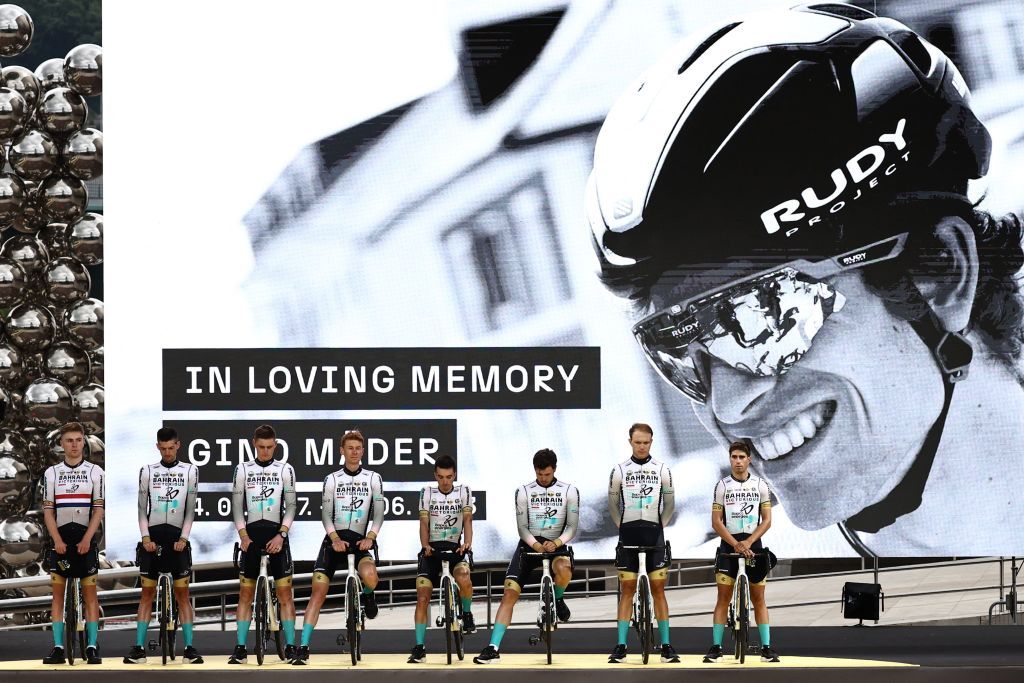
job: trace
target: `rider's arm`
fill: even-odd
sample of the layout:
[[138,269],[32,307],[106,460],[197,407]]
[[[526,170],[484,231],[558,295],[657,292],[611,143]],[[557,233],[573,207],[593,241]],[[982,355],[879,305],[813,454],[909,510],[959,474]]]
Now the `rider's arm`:
[[293,525],[297,511],[297,500],[294,469],[291,464],[286,464],[282,471],[283,481],[283,495],[285,506],[284,515],[281,522],[281,531],[287,531]]
[[529,502],[526,494],[525,487],[518,487],[515,493],[515,506],[518,532],[522,541],[531,548],[538,544],[536,537],[529,532]]
[[83,540],[91,543],[92,539],[98,530],[104,515],[105,496],[104,491],[104,474],[101,468],[94,466],[92,470],[92,504],[90,521],[85,534]]
[[196,501],[198,493],[198,467],[193,466],[189,468],[188,479],[186,489],[186,498],[180,540],[188,541],[194,519],[195,513]]
[[612,520],[616,527],[619,527],[622,517],[621,509],[622,499],[622,487],[621,468],[615,465],[610,476],[608,494],[608,505]]
[[578,529],[579,517],[580,498],[578,490],[575,486],[569,486],[566,492],[566,516],[565,525],[562,533],[556,540],[556,545],[563,546],[569,543],[576,534]]
[[668,466],[663,465],[661,478],[662,496],[663,507],[660,516],[660,520],[663,527],[667,527],[674,512],[674,489],[671,470]]
[[141,537],[144,543],[150,540],[149,535],[148,515],[149,511],[149,466],[143,466],[140,470],[139,477],[138,500],[138,523]]
[[371,480],[371,494],[373,510],[373,516],[371,526],[366,535],[367,538],[374,539],[378,536],[384,520],[384,508],[382,478],[375,472]]
[[760,538],[771,527],[771,495],[769,487],[765,481],[761,479],[758,486],[759,492],[759,501],[760,521],[758,526],[747,540],[748,544],[752,544]]
[[237,533],[239,534],[240,538],[246,538],[248,534],[245,528],[244,507],[245,484],[243,468],[240,463],[234,470],[232,496],[232,502],[233,518]]
[[429,547],[429,511],[430,487],[426,486],[421,490],[419,508],[419,538],[422,549]]
[[42,505],[44,516],[44,523],[51,538],[56,542],[63,542],[59,533],[56,522],[55,499],[55,488],[56,476],[51,466],[44,472],[44,489]]
[[463,488],[463,507],[462,511],[463,517],[463,530],[464,534],[463,543],[466,548],[472,547],[473,531],[472,520],[473,522],[472,496],[471,489],[464,485]]
[[328,474],[324,480],[322,495],[322,523],[326,533],[332,540],[336,540],[340,538],[334,525],[334,497],[335,493],[334,478],[334,474]]

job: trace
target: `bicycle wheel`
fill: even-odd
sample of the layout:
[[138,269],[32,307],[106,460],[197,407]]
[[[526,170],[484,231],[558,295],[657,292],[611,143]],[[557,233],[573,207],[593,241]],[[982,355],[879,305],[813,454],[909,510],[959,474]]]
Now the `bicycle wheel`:
[[637,618],[637,625],[641,642],[642,662],[646,665],[649,659],[652,648],[652,629],[650,609],[651,604],[650,591],[648,580],[646,576],[641,576],[637,590],[637,598],[639,607]]
[[275,593],[272,594],[272,606],[274,611],[275,621],[277,627],[274,631],[274,637],[276,650],[280,660],[285,661],[285,640],[281,625],[280,604]]
[[464,624],[464,612],[461,601],[461,596],[455,595],[455,626],[453,632],[453,636],[455,644],[455,650],[459,661],[463,660],[465,655],[464,640],[465,634],[463,630]]
[[736,646],[739,652],[739,660],[742,665],[745,661],[745,657],[748,644],[749,596],[749,587],[746,578],[742,577],[738,589],[739,593],[738,595],[739,613],[737,616]]
[[453,602],[454,591],[451,582],[446,578],[442,580],[442,594],[444,597],[444,623],[446,642],[446,648],[447,664],[451,664],[452,660],[453,631],[455,625],[454,600]]
[[359,651],[360,645],[359,641],[358,618],[360,606],[359,605],[359,596],[354,578],[350,578],[347,582],[346,595],[346,611],[347,617],[346,621],[348,642],[350,648],[351,662],[354,667],[359,659]]
[[157,603],[158,613],[158,639],[161,651],[162,664],[166,666],[170,653],[169,631],[170,613],[168,599],[167,577],[161,575],[159,579]]
[[257,579],[255,595],[254,612],[256,632],[255,637],[255,649],[258,665],[262,665],[264,661],[266,650],[268,623],[268,615],[267,608],[269,596],[266,577],[260,575]]
[[542,584],[542,591],[541,596],[543,608],[543,622],[541,626],[541,634],[545,644],[547,664],[552,664],[552,645],[553,633],[555,626],[555,605],[553,587],[550,580],[545,580]]
[[69,665],[73,665],[75,658],[75,643],[77,639],[78,605],[76,598],[77,579],[67,579],[65,586],[64,615],[64,636],[63,640],[64,648],[67,659]]

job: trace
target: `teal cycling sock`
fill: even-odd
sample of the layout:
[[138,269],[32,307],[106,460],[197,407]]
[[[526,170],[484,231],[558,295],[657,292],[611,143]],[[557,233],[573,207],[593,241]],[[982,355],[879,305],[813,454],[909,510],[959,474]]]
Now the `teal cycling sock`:
[[505,624],[498,623],[494,624],[490,643],[496,650],[499,649],[501,641],[506,630],[507,626]]
[[769,624],[758,624],[758,628],[760,639],[762,646],[769,646],[770,642],[770,631]]
[[566,591],[566,588],[561,586],[556,585],[554,588],[554,594],[556,599],[561,599]]
[[713,624],[713,644],[718,646],[722,645],[724,634],[725,628],[725,624]]
[[64,624],[63,622],[51,622],[51,625],[55,646],[63,648]]
[[87,647],[97,647],[98,631],[99,622],[86,622]]
[[364,594],[368,594],[373,593],[374,589],[364,585],[362,589],[362,593]]
[[658,626],[662,645],[670,644],[670,623],[668,617],[664,620],[658,620]]
[[136,646],[144,648],[146,632],[148,628],[148,622],[144,621],[140,621],[136,620]]
[[618,645],[626,645],[629,625],[629,620],[617,620]]
[[293,619],[286,620],[282,619],[281,624],[285,633],[286,645],[290,645],[294,646],[295,634],[295,620]]
[[316,625],[309,623],[304,623],[301,639],[301,646],[308,647],[310,643],[312,634]]
[[425,636],[427,627],[427,623],[415,623],[415,631],[416,645],[423,645],[425,641]]
[[237,645],[246,646],[247,635],[250,627],[250,623],[247,619],[246,621],[236,620],[237,636]]
[[184,638],[184,645],[186,648],[192,646],[193,642],[193,623],[185,623],[181,625]]
[[464,613],[471,613],[472,607],[472,597],[460,597],[462,606]]

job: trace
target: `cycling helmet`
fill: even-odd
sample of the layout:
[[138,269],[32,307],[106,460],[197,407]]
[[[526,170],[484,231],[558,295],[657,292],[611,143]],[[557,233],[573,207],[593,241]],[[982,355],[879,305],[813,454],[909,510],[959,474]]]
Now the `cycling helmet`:
[[719,263],[736,256],[774,262],[825,259],[890,237],[908,229],[901,221],[879,219],[879,207],[922,209],[921,200],[954,200],[967,208],[966,181],[986,174],[991,145],[989,134],[970,108],[967,84],[955,66],[943,53],[902,24],[848,4],[812,4],[754,14],[678,45],[643,76],[615,103],[600,131],[586,194],[587,215],[605,281],[649,279],[670,268]]

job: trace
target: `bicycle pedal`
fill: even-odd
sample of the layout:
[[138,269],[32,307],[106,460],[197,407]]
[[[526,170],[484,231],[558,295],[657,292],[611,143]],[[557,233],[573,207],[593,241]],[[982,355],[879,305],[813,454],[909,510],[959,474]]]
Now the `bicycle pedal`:
[[441,627],[444,625],[444,621],[442,617],[438,617],[435,619],[435,623],[437,627]]
[[148,643],[148,647],[150,652],[155,652],[158,646],[158,642],[154,640],[150,640]]
[[531,635],[529,638],[529,644],[535,647],[538,643],[539,645],[540,640],[539,636],[535,635]]

